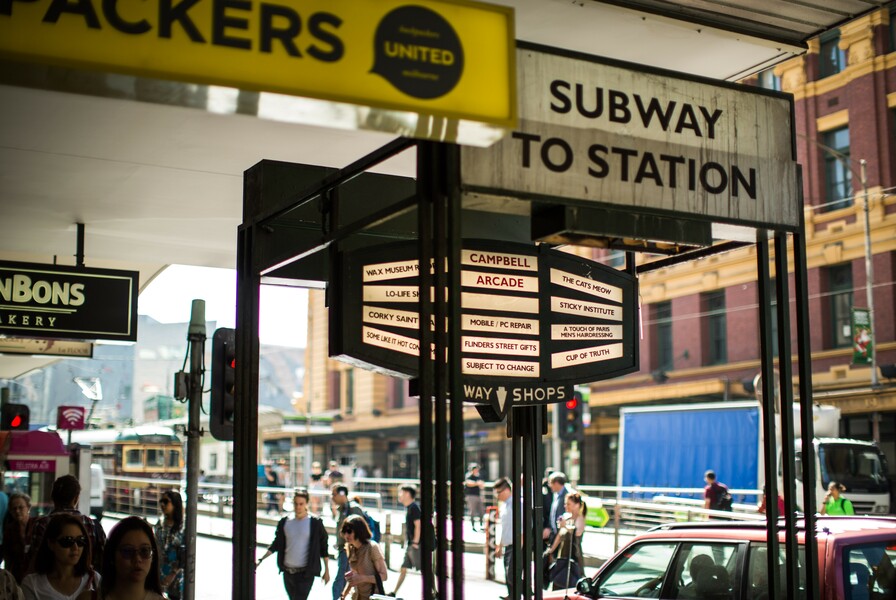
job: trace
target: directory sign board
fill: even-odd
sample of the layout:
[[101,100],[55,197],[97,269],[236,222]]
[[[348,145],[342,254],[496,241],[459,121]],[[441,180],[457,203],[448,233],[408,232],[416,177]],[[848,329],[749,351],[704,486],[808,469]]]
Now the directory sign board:
[[798,190],[794,136],[793,99],[789,95],[536,46],[519,44],[516,57],[519,68],[520,125],[512,134],[489,148],[462,148],[461,183],[469,197],[523,198],[557,204],[574,204],[682,218],[768,228],[799,228],[802,206]]
[[410,3],[399,0],[313,0],[256,2],[225,0],[148,0],[136,2],[30,0],[26,2],[6,2],[0,13],[0,56],[194,83],[292,95],[410,113],[416,118],[376,119],[354,123],[355,128],[375,128],[423,138],[463,138],[464,131],[485,123],[497,131],[491,141],[516,124],[514,9],[467,0],[420,0]]
[[[491,405],[502,415],[510,406],[556,403],[571,398],[573,384],[591,382],[628,373],[638,369],[636,279],[624,272],[543,246],[466,239],[461,254],[461,367],[465,401]],[[341,254],[331,300],[330,355],[346,362],[397,376],[415,377],[418,371],[420,326],[419,301],[417,243],[401,242]]]
[[66,338],[71,339],[137,341],[137,303],[139,274],[137,272],[11,262],[0,262],[0,334],[15,336]]

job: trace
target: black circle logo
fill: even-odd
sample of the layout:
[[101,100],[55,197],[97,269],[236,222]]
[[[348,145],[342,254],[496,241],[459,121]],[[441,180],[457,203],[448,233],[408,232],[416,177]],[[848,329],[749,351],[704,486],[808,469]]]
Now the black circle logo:
[[456,86],[462,74],[464,59],[462,46],[456,32],[446,19],[430,9],[418,6],[404,6],[391,11],[381,21],[376,31],[374,43],[374,64],[371,71],[380,75],[401,92],[419,99],[433,99],[445,95]]

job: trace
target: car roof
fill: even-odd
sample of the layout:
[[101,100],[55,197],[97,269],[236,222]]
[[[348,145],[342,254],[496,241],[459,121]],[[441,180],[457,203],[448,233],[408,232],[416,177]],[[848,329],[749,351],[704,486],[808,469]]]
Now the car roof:
[[[636,537],[634,541],[650,539],[690,538],[719,539],[749,541],[764,541],[766,537],[766,523],[761,521],[731,522],[708,521],[708,522],[672,523],[658,526],[650,531]],[[887,535],[896,536],[896,518],[886,517],[844,516],[818,517],[815,522],[818,535],[826,535],[845,539]],[[796,523],[798,538],[803,542],[805,531],[805,522],[801,517]],[[784,535],[784,521],[782,517],[778,523],[780,537]]]

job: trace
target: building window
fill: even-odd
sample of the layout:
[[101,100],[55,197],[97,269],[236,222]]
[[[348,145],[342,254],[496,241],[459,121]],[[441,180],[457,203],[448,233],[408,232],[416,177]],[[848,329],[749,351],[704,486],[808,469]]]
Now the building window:
[[820,55],[819,78],[825,78],[836,74],[842,71],[846,66],[846,52],[839,47],[840,37],[839,29],[820,37]]
[[340,410],[341,406],[341,371],[330,371],[328,374],[329,383],[328,388],[328,397],[327,410]]
[[850,167],[850,138],[848,126],[822,134],[822,144],[839,154],[835,154],[825,149],[821,149],[824,155],[824,167],[826,191],[825,204],[825,209],[829,211],[848,207],[853,204],[852,195],[852,173]]
[[345,408],[345,414],[352,414],[354,410],[354,369],[345,370],[345,387],[346,391]]
[[781,79],[774,74],[774,69],[768,69],[758,74],[758,87],[770,90],[781,91]]
[[671,371],[674,367],[672,332],[672,308],[670,300],[652,305],[652,315],[654,335],[654,359],[655,369],[663,371]]
[[833,327],[832,336],[832,347],[837,348],[851,346],[851,310],[853,306],[853,292],[852,269],[850,263],[827,268],[828,287],[829,293],[830,321]]
[[706,336],[707,340],[707,364],[711,365],[727,363],[727,335],[725,301],[725,293],[723,289],[715,292],[704,294],[704,310],[707,320]]

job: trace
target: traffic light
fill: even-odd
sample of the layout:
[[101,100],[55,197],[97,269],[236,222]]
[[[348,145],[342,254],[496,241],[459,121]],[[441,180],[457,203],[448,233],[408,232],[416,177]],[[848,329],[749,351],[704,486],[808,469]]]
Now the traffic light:
[[235,346],[235,330],[231,328],[218,328],[213,335],[211,377],[210,414],[209,425],[212,436],[219,440],[228,441],[234,440],[235,386],[235,369],[236,365]]
[[575,391],[570,399],[557,405],[559,412],[559,417],[558,421],[559,429],[558,433],[561,440],[568,441],[584,441],[584,425],[583,421],[584,401],[580,392]]
[[27,405],[14,403],[7,403],[2,406],[2,414],[0,414],[0,430],[28,430],[30,423],[30,409]]

